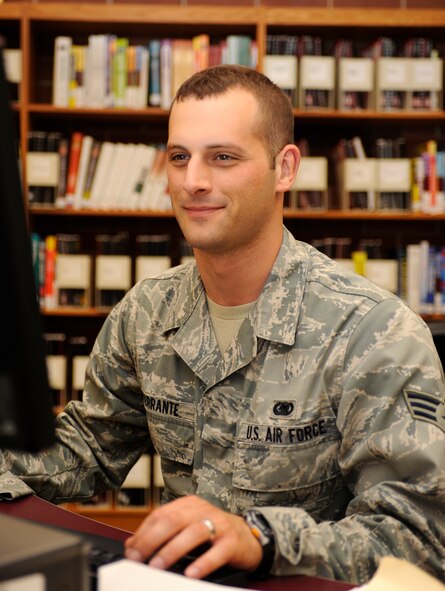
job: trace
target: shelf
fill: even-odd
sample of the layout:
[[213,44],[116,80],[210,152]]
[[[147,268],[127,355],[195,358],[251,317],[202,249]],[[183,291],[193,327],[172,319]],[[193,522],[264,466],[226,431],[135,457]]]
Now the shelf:
[[[445,214],[433,214],[405,212],[368,212],[360,210],[334,210],[320,211],[296,210],[284,209],[284,219],[301,219],[354,220],[397,221],[445,221]],[[38,207],[36,206],[29,209],[30,216],[79,217],[112,217],[145,218],[174,218],[173,211],[133,210],[118,209],[114,210],[82,209],[60,209],[49,207]]]
[[315,219],[338,220],[364,220],[387,221],[445,221],[445,214],[433,214],[405,212],[389,212],[385,211],[379,212],[370,212],[359,210],[337,210],[319,211],[295,210],[285,209],[284,214],[284,219]]
[[281,26],[303,27],[316,25],[322,27],[334,28],[341,27],[352,28],[357,27],[370,29],[383,27],[406,28],[441,27],[445,26],[445,14],[443,9],[408,9],[348,8],[312,8],[298,7],[298,10],[287,8],[265,8],[265,16],[268,25]]
[[[308,110],[294,109],[294,115],[297,120],[310,119],[357,121],[365,121],[392,123],[405,122],[445,122],[445,111],[441,110],[429,112],[425,111],[417,112],[413,111],[385,112],[370,110],[342,111],[334,109],[324,110]],[[170,111],[155,107],[149,107],[142,109],[114,108],[106,109],[80,108],[66,108],[56,107],[49,104],[31,103],[27,108],[30,113],[58,117],[58,116],[91,117],[104,119],[111,118],[121,118],[125,119],[132,118],[167,120]]]
[[70,307],[61,307],[50,309],[42,309],[41,312],[43,316],[52,317],[57,317],[100,318],[104,318],[108,315],[112,308],[108,308],[82,307],[76,307],[72,306]]
[[170,210],[163,211],[145,210],[133,210],[117,209],[113,210],[97,209],[60,209],[49,207],[36,207],[29,207],[29,216],[49,216],[72,217],[76,216],[81,217],[108,217],[161,218],[174,218],[174,213]]

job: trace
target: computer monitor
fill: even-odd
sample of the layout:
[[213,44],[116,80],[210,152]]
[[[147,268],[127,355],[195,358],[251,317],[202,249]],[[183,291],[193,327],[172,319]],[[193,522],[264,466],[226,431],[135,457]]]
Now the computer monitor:
[[3,54],[0,46],[0,312],[1,316],[0,345],[0,449],[18,449],[35,453],[53,443],[54,433],[52,404],[48,382],[40,315],[33,272],[30,238],[27,225],[17,159],[16,143],[17,135],[13,132],[14,125],[5,73]]

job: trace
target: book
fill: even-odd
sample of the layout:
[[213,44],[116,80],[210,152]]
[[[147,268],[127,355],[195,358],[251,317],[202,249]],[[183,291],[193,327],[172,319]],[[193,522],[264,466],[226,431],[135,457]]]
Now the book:
[[160,104],[161,108],[168,110],[170,108],[173,96],[172,91],[172,41],[169,39],[164,39],[161,41],[160,52]]
[[150,145],[140,145],[139,156],[133,180],[129,187],[129,192],[127,196],[128,209],[143,209],[144,205],[144,196],[145,186],[148,181],[157,151],[155,147]]
[[86,86],[85,92],[86,94],[86,105],[91,108],[105,108],[107,105],[107,92],[106,88],[108,63],[108,36],[105,34],[93,34],[88,37],[87,65]]
[[101,147],[95,172],[91,187],[89,202],[89,207],[94,208],[102,207],[102,203],[104,198],[104,190],[107,180],[109,174],[112,169],[114,160],[114,154],[113,154],[115,146],[112,142],[104,141]]
[[160,50],[161,44],[160,40],[154,39],[149,42],[149,69],[150,73],[149,78],[149,104],[153,106],[160,106],[161,100],[160,65]]
[[63,107],[69,106],[71,70],[72,72],[71,62],[72,58],[71,55],[72,39],[68,36],[56,36],[54,43],[53,83],[53,88],[52,101],[54,106]]
[[54,309],[57,305],[57,291],[55,271],[57,252],[57,239],[55,235],[48,235],[45,240],[45,260],[44,283],[43,294],[44,292],[44,306],[48,309]]
[[209,65],[210,39],[209,35],[205,34],[195,35],[192,39],[193,57],[193,68],[194,72],[197,72],[207,68]]
[[91,149],[90,158],[89,160],[81,202],[82,207],[88,206],[91,194],[91,189],[94,177],[101,148],[102,142],[98,140],[94,139]]
[[74,197],[74,201],[73,205],[76,207],[81,207],[81,202],[83,198],[88,169],[93,143],[93,137],[89,135],[84,135],[82,139],[75,185]]
[[73,206],[75,202],[76,192],[76,185],[80,159],[81,150],[84,134],[77,131],[72,133],[71,137],[69,158],[68,161],[67,180],[66,185],[66,206]]
[[113,83],[114,105],[116,107],[126,107],[126,102],[127,71],[128,67],[127,58],[127,53],[129,45],[129,38],[119,37],[116,43],[116,51],[113,62]]
[[85,76],[86,56],[87,50],[86,46],[76,45],[72,45],[71,52],[71,72],[69,88],[69,106],[73,108],[85,107]]
[[68,138],[61,138],[59,142],[58,152],[59,156],[59,178],[56,193],[55,203],[56,207],[63,208],[66,204],[66,187],[68,167],[69,147],[69,142]]

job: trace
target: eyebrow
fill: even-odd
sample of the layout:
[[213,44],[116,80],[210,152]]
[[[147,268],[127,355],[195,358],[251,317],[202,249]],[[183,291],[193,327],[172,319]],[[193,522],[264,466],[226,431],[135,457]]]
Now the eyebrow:
[[[209,144],[204,147],[205,150],[226,149],[233,149],[242,152],[246,151],[242,147],[236,144],[232,143],[219,143],[217,144]],[[173,144],[167,143],[167,150],[169,151],[174,149],[178,149],[188,151],[187,147],[180,144]]]

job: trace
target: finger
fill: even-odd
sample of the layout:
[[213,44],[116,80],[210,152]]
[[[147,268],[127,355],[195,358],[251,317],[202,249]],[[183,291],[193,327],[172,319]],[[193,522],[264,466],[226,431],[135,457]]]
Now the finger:
[[125,554],[127,558],[144,561],[157,552],[159,548],[163,546],[172,538],[177,534],[179,527],[175,520],[168,516],[161,520],[151,520],[151,523],[145,525],[138,530],[134,536],[126,541],[126,549]]
[[161,548],[149,562],[149,566],[165,569],[174,564],[184,556],[205,543],[209,541],[209,529],[202,521],[191,524],[185,528]]
[[185,576],[197,579],[201,579],[230,562],[231,557],[234,551],[232,544],[228,544],[222,540],[220,542],[216,543],[207,551],[189,565],[184,572]]

